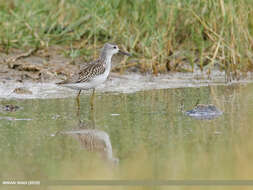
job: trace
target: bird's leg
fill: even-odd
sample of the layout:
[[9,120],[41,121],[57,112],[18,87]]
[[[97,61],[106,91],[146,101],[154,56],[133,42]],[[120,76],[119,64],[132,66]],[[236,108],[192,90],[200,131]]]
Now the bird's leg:
[[80,97],[81,91],[80,89],[77,96],[78,99]]
[[92,93],[90,100],[91,111],[92,110],[94,109],[94,100],[95,92],[95,88],[93,88]]
[[95,128],[95,124],[94,113],[94,100],[95,92],[95,88],[93,88],[92,94],[90,100],[90,117],[92,124],[93,128]]
[[81,91],[80,89],[76,98],[77,104],[77,116],[81,115],[80,114],[80,97]]

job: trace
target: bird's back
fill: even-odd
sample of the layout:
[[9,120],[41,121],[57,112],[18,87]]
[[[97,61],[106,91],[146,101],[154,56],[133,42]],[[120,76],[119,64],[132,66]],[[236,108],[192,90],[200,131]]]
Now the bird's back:
[[87,82],[91,79],[96,75],[98,75],[104,73],[105,69],[102,64],[100,59],[97,59],[96,61],[90,62],[86,64],[81,69],[78,73],[76,73],[67,79],[58,83],[55,84],[59,85],[63,85],[65,84],[76,83]]

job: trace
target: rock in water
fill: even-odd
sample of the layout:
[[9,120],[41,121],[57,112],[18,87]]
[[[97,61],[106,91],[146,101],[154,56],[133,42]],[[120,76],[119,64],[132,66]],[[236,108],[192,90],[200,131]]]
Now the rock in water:
[[17,94],[32,94],[32,92],[30,90],[23,87],[19,87],[21,88],[15,88],[13,92]]
[[210,104],[206,105],[202,104],[199,104],[193,109],[185,112],[185,114],[191,117],[198,119],[212,119],[216,118],[221,115],[223,114],[223,112],[219,110],[216,106]]
[[10,104],[6,104],[8,105],[0,105],[0,111],[11,112],[13,112],[18,110],[21,108],[19,106]]

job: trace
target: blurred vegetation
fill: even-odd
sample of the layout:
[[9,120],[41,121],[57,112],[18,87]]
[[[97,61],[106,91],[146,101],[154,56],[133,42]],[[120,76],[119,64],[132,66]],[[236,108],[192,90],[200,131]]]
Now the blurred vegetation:
[[131,52],[136,58],[129,63],[121,64],[125,69],[129,65],[138,67],[143,72],[151,71],[155,74],[170,71],[193,71],[196,66],[209,71],[216,65],[234,76],[240,71],[253,71],[253,41],[252,37],[253,29],[253,0],[247,0],[165,0],[110,0],[104,1],[90,0],[0,0],[0,47],[2,51],[10,52],[12,48],[24,49],[34,47],[42,49],[54,46],[62,46],[66,47],[63,53],[73,57],[82,57],[87,60],[95,49],[100,48],[107,41],[119,44],[122,48]]

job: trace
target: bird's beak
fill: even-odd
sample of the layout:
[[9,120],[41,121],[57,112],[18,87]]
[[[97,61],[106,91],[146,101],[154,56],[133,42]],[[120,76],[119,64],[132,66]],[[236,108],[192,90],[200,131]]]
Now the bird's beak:
[[124,52],[120,50],[119,51],[118,53],[129,56],[130,56],[132,55],[126,52]]

